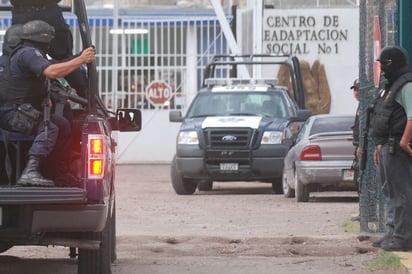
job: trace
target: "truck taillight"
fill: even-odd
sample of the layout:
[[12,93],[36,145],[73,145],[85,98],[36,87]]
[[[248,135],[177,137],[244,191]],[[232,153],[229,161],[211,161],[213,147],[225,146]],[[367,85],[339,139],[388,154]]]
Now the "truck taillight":
[[321,150],[319,146],[315,145],[311,145],[306,147],[301,151],[300,158],[301,161],[310,160],[322,160]]
[[104,149],[105,149],[104,142],[104,136],[100,135],[89,135],[88,144],[88,177],[91,179],[102,179],[104,175],[105,160],[105,156]]

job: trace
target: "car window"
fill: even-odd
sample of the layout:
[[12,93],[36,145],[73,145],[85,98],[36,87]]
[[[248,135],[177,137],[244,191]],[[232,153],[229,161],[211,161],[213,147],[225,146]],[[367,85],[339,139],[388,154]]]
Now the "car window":
[[310,135],[312,135],[320,133],[331,132],[348,131],[352,131],[352,127],[354,123],[354,117],[347,116],[349,117],[324,117],[316,119],[313,123],[310,131]]

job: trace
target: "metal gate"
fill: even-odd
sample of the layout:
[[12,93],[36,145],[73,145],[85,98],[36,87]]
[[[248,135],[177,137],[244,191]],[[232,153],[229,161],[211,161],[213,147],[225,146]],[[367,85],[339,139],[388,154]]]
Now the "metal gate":
[[[213,15],[201,16],[192,15],[183,17],[179,16],[163,17],[165,16],[138,16],[122,17],[119,21],[90,15],[93,39],[96,43],[97,55],[97,67],[99,75],[99,89],[103,100],[110,110],[120,107],[129,107],[142,109],[143,115],[143,130],[138,133],[119,133],[118,162],[123,163],[150,162],[162,162],[171,160],[175,151],[175,140],[179,125],[168,122],[168,113],[170,109],[179,109],[184,111],[196,94],[201,82],[204,68],[214,54],[227,53],[227,45],[217,18]],[[153,82],[161,82],[167,84],[170,88],[170,93],[161,95],[164,99],[157,103],[149,96],[148,87]]]
[[[375,87],[373,66],[376,56],[376,52],[374,53],[375,44],[377,40],[375,28],[377,25],[381,35],[381,47],[391,45],[395,45],[397,34],[397,26],[396,28],[397,15],[396,0],[377,1],[365,0],[360,0],[360,57],[359,77],[361,85],[360,88],[361,123],[361,136],[365,134],[367,129],[365,128],[366,118],[366,110],[372,102],[379,89]],[[376,169],[373,160],[373,154],[375,146],[372,139],[369,136],[367,145],[361,137],[361,149],[367,148],[367,165],[361,180],[360,206],[361,224],[361,231],[366,233],[383,232],[385,231],[386,218],[384,201],[381,190],[380,183],[376,181]]]
[[[89,22],[92,36],[96,49],[96,60],[99,77],[98,87],[103,101],[110,110],[122,107],[140,108],[143,113],[143,130],[138,133],[119,133],[118,163],[153,162],[164,162],[172,159],[175,149],[175,140],[179,125],[168,123],[168,110],[173,109],[180,109],[184,111],[195,95],[200,85],[204,68],[214,54],[228,54],[227,43],[217,18],[213,12],[206,14],[200,14],[174,15],[166,16],[162,13],[149,15],[135,14],[130,14],[126,16],[102,15],[102,11],[89,10]],[[160,103],[152,101],[146,94],[147,86],[154,81],[162,82],[170,86],[168,97]],[[78,24],[74,16],[65,15],[73,33],[75,53],[80,52],[81,39],[78,32]],[[8,11],[0,14],[0,31],[4,32],[11,23],[11,15]],[[229,15],[226,20],[232,20]]]

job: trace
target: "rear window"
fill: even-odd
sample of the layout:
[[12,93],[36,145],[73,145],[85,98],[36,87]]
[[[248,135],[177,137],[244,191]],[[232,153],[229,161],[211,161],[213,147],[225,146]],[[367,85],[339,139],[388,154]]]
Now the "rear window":
[[311,129],[310,134],[311,135],[328,132],[353,131],[352,130],[352,128],[354,124],[354,117],[353,117],[347,116],[349,117],[329,117],[319,118],[315,120],[313,124]]

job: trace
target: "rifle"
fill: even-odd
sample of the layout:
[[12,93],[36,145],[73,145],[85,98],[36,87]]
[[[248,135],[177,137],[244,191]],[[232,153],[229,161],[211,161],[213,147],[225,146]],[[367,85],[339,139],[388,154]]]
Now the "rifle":
[[65,104],[70,100],[83,106],[88,104],[87,100],[77,95],[74,95],[69,92],[68,87],[66,87],[57,80],[52,80],[51,82],[50,80],[49,93],[53,100],[55,107],[54,114],[63,116],[64,108]]
[[359,188],[359,193],[360,193],[363,176],[365,172],[367,160],[368,139],[368,134],[370,123],[370,116],[373,110],[374,105],[372,105],[367,108],[366,112],[366,116],[365,125],[363,129],[362,139],[363,141],[363,145],[359,162],[360,179]]
[[368,106],[366,113],[366,119],[362,137],[363,141],[363,146],[361,154],[360,163],[360,170],[363,171],[366,167],[367,157],[368,137],[368,132],[370,124],[370,114],[371,114],[373,109],[373,105],[369,107]]
[[50,79],[47,79],[47,90],[46,101],[43,106],[43,120],[45,128],[45,138],[47,141],[48,133],[48,129],[50,121],[50,108],[51,110],[50,101],[50,92],[49,94],[50,86]]

